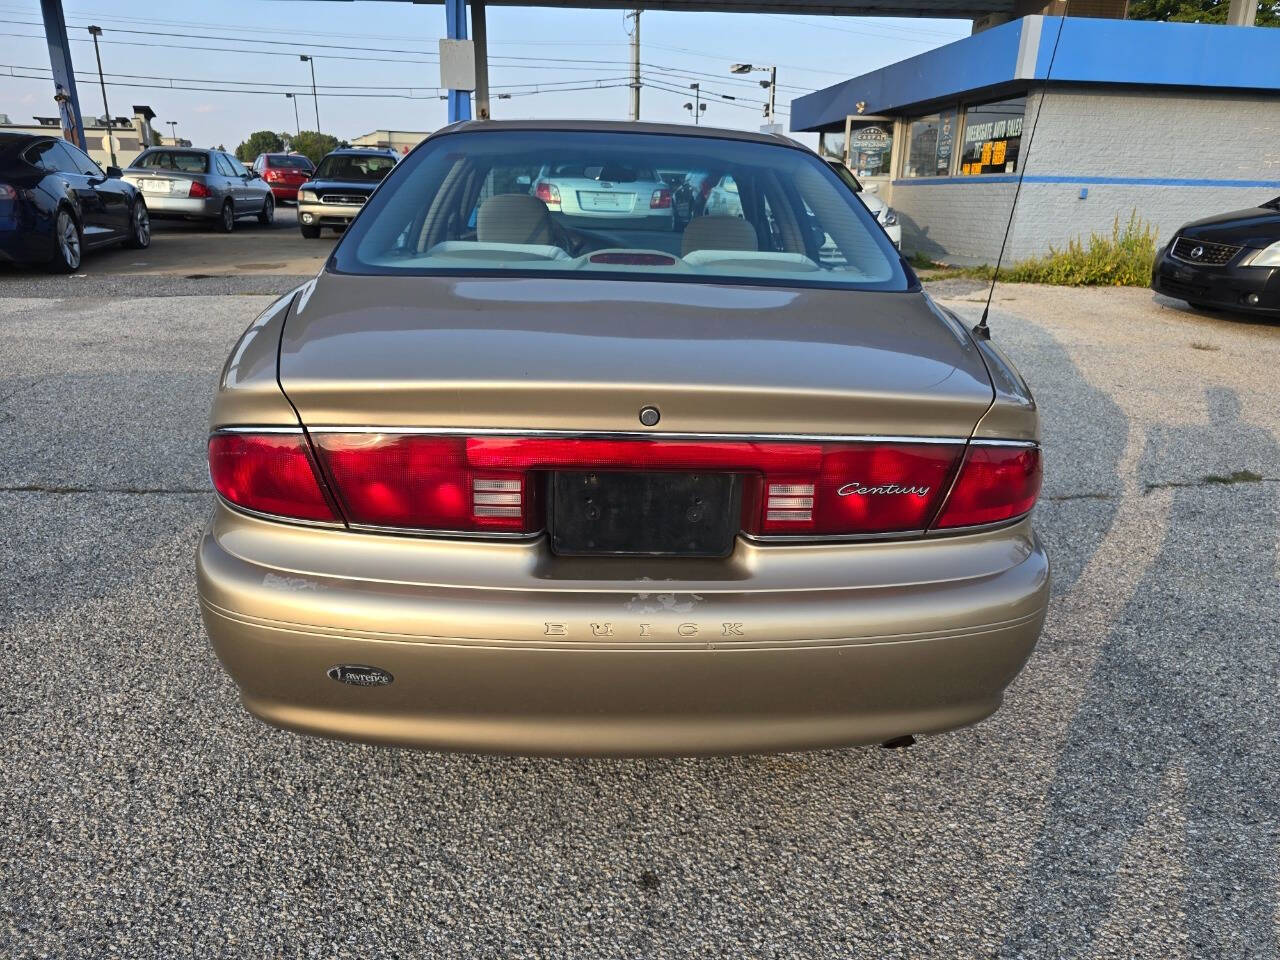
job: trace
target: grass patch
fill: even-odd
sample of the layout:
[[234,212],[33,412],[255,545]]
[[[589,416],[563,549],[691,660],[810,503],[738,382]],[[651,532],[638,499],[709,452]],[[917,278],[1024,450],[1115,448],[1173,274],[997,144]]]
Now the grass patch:
[[[1156,251],[1156,234],[1151,225],[1139,219],[1135,208],[1126,224],[1122,226],[1117,215],[1110,236],[1092,233],[1086,243],[1079,238],[1070,239],[1064,249],[1051,246],[1047,256],[1021,261],[1001,270],[1001,279],[1010,282],[1073,286],[1147,286],[1150,282]],[[963,269],[959,274],[991,280],[994,271],[990,265]]]

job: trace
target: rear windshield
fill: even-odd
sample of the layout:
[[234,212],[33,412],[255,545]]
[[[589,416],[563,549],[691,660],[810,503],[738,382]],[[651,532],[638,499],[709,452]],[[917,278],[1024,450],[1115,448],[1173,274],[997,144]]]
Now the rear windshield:
[[710,137],[613,132],[491,130],[449,134],[432,139],[400,163],[337,245],[331,267],[341,273],[504,274],[586,276],[617,275],[669,280],[712,281],[897,290],[909,287],[897,253],[869,212],[816,154],[793,147]]
[[270,167],[274,168],[312,170],[312,165],[308,158],[303,156],[281,155],[268,155],[267,160]]
[[322,159],[316,171],[316,179],[332,179],[377,182],[384,178],[396,165],[396,161],[385,155],[371,154],[367,156],[353,155],[328,155]]
[[136,159],[132,165],[137,168],[167,170],[189,173],[209,173],[209,159],[207,153],[158,150],[145,153]]

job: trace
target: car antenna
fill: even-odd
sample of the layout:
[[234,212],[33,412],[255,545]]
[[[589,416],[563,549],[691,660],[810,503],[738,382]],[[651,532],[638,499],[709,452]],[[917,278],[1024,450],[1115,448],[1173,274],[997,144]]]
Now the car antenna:
[[1070,0],[1065,0],[1045,76],[1041,88],[1041,95],[1026,146],[1020,158],[1018,178],[1011,207],[985,305],[979,321],[972,329],[972,333],[980,339],[989,341],[991,336],[988,324],[989,311],[1009,237],[1030,156],[1037,126],[1047,96],[1048,86],[1062,33],[1069,11]]

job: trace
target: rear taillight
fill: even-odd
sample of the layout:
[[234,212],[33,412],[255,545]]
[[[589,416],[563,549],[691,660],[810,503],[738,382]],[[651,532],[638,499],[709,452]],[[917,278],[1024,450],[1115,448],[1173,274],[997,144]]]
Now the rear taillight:
[[356,526],[429,531],[531,533],[544,527],[538,495],[544,473],[555,471],[692,471],[742,474],[742,530],[754,535],[811,537],[878,536],[985,525],[1010,520],[1030,512],[1039,492],[1041,468],[1038,448],[1003,444],[898,441],[775,441],[449,435],[335,432],[311,434],[318,463],[313,461],[307,438],[299,434],[215,434],[208,445],[211,473],[216,490],[231,503],[262,513],[303,520],[348,522]]
[[557,186],[547,181],[539,181],[535,187],[535,196],[549,207],[559,207],[561,203],[561,197]]
[[672,197],[670,189],[664,188],[660,188],[653,191],[650,202],[650,209],[667,209],[671,207],[672,203]]
[[189,190],[188,198],[207,198],[212,195],[210,189],[202,182],[192,180]]
[[469,454],[477,440],[459,437],[405,436],[378,434],[318,434],[313,438],[347,520],[356,525],[430,530],[527,532],[542,524],[533,520],[531,487],[524,472],[495,469],[473,462]]
[[964,463],[943,511],[935,526],[939,528],[956,528],[996,523],[1027,514],[1034,506],[1040,490],[1042,475],[1039,447],[1000,445],[986,445],[976,442],[969,447]]
[[265,170],[263,177],[267,182],[277,182],[283,179],[281,172],[271,168]]
[[236,506],[262,513],[293,519],[334,522],[338,520],[324,492],[314,467],[305,436],[298,434],[219,433],[210,438],[208,448],[210,474],[214,487],[221,496]]

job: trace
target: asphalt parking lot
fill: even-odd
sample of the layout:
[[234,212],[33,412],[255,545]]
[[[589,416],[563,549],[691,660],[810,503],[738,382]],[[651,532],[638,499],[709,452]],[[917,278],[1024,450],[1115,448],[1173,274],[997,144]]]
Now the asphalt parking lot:
[[[1002,287],[991,315],[995,337],[1033,384],[1044,415],[1047,478],[1037,520],[1055,561],[1054,601],[1042,642],[999,714],[973,729],[924,740],[909,750],[860,749],[750,758],[633,761],[516,759],[408,752],[311,740],[264,727],[242,712],[203,635],[194,594],[193,551],[211,501],[203,458],[207,408],[218,369],[236,336],[299,269],[241,270],[235,264],[290,263],[248,225],[228,239],[244,245],[229,269],[188,268],[166,275],[108,274],[102,255],[87,260],[85,278],[0,277],[0,644],[0,726],[0,957],[506,957],[1277,958],[1277,843],[1280,839],[1280,523],[1280,327],[1193,312],[1141,290]],[[974,283],[946,281],[934,293],[975,319],[983,296]]]

